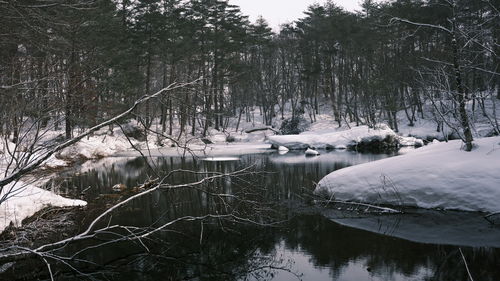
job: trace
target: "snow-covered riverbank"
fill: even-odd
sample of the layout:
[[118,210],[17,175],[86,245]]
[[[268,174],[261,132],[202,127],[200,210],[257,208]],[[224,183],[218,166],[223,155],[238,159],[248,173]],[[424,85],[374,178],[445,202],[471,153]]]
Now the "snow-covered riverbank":
[[49,206],[59,207],[76,206],[84,206],[88,203],[84,201],[65,198],[50,191],[38,187],[33,184],[31,184],[19,181],[19,182],[5,186],[0,193],[0,198],[8,194],[9,198],[0,205],[0,233],[12,222],[15,226],[20,226],[23,219],[31,216],[43,208]]
[[[271,130],[248,133],[249,129],[263,127],[262,122],[241,122],[239,131],[236,124],[232,124],[223,132],[210,129],[206,138],[215,144],[206,145],[198,138],[192,137],[187,134],[181,135],[179,142],[182,146],[186,144],[190,151],[180,147],[173,141],[161,136],[150,136],[143,139],[127,138],[121,128],[115,126],[111,130],[107,127],[54,155],[43,164],[42,168],[57,168],[71,165],[76,159],[87,160],[102,159],[108,161],[111,156],[127,157],[140,156],[136,149],[146,151],[145,155],[155,157],[181,155],[193,155],[201,157],[231,156],[269,151],[270,144],[286,147],[290,149],[304,149],[309,146],[321,149],[330,148],[342,149],[362,143],[383,140],[388,137],[396,141],[398,146],[419,146],[423,144],[421,140],[411,137],[405,137],[397,134],[386,125],[380,125],[373,129],[366,126],[351,127],[345,126],[338,128],[331,114],[317,115],[317,121],[309,125],[308,130],[298,135],[277,135]],[[385,175],[386,187],[391,180],[400,193],[403,187],[399,179],[408,176],[408,182],[415,183],[422,179],[430,185],[432,182],[446,186],[441,193],[427,187],[421,190],[419,185],[410,185],[410,193],[403,203],[423,207],[455,208],[470,210],[477,210],[476,205],[480,204],[485,211],[493,211],[493,206],[481,204],[483,195],[489,192],[489,187],[475,194],[459,190],[460,200],[450,205],[449,190],[456,182],[483,186],[481,181],[500,181],[493,171],[485,177],[480,172],[489,170],[479,168],[490,162],[500,168],[498,153],[494,151],[486,155],[483,150],[487,150],[486,140],[478,139],[479,148],[469,154],[459,151],[460,141],[454,141],[447,144],[436,144],[413,153],[409,153],[409,157],[420,159],[420,154],[432,155],[422,160],[404,160],[402,164],[398,162],[389,162],[395,167],[406,167],[404,172],[398,170],[394,176],[392,170],[386,167],[382,170],[374,170],[383,162],[371,164],[365,171],[361,168],[353,167],[356,175],[360,170],[370,176],[370,182],[355,175],[350,179],[344,177],[338,183],[334,172],[331,177],[336,179],[335,186],[349,182],[349,186],[368,186],[369,192],[359,192],[350,197],[346,195],[344,199],[367,200],[381,192],[373,186],[380,186],[380,177]],[[47,205],[59,206],[84,205],[84,201],[67,199],[40,188],[46,181],[32,181],[22,179],[26,182],[18,182],[15,187],[21,187],[16,194],[0,206],[0,231],[11,222],[18,224],[25,218]],[[26,152],[25,148],[17,147],[12,143],[2,143],[0,147],[0,172],[7,175],[6,167],[13,155],[19,159]],[[47,131],[39,143],[43,146],[61,138],[61,131]],[[432,126],[417,122],[417,126],[410,129],[415,130],[433,131]],[[342,189],[330,189],[322,187],[317,190],[327,190],[339,197]],[[463,159],[454,154],[447,148],[451,144],[456,152],[468,156]],[[463,170],[470,165],[468,172],[478,172],[470,177]],[[11,186],[3,188],[2,194],[6,194]],[[462,163],[454,165],[456,157]],[[132,127],[136,125],[131,121],[127,126]],[[326,177],[322,183],[328,182],[330,177]],[[397,203],[387,199],[384,203]],[[468,160],[472,155],[476,155],[473,160]],[[413,198],[422,195],[425,199]],[[474,197],[467,202],[467,196]],[[347,173],[343,169],[337,173]],[[229,138],[236,142],[228,143]],[[83,166],[93,166],[87,163]],[[36,154],[30,156],[36,158]],[[460,169],[454,169],[458,165]],[[176,129],[174,135],[178,134]]]
[[462,142],[457,140],[446,143],[434,143],[428,146],[403,155],[338,170],[325,177],[319,182],[315,192],[319,194],[326,193],[329,197],[333,196],[337,200],[364,202],[383,204],[411,206],[426,208],[455,209],[469,211],[500,212],[500,146],[500,137],[476,139],[474,143],[477,147],[471,152],[467,152],[461,149]]
[[291,149],[305,149],[308,147],[313,147],[319,149],[344,149],[350,147],[354,147],[361,144],[367,144],[376,141],[381,142],[390,137],[389,145],[406,146],[423,146],[423,141],[413,137],[403,137],[398,135],[385,124],[380,124],[373,128],[366,126],[362,126],[354,127],[349,129],[345,128],[331,128],[323,130],[313,131],[307,131],[297,135],[277,135],[268,137],[268,142],[276,146],[282,146]]

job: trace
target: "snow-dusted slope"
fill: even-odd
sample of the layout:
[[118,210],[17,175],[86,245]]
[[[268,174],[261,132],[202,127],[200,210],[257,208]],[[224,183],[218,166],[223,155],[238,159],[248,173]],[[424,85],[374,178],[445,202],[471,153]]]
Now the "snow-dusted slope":
[[407,154],[338,170],[328,175],[319,182],[316,192],[332,195],[338,200],[359,201],[385,204],[415,206],[425,208],[437,208],[492,212],[500,211],[500,137],[478,139],[474,142],[477,146],[471,153],[461,150],[462,142],[458,140],[445,143],[435,143]]
[[392,136],[396,138],[399,144],[403,146],[409,146],[422,145],[423,141],[410,137],[401,137],[399,136],[385,124],[380,124],[374,129],[370,128],[367,126],[354,127],[346,130],[332,129],[326,129],[315,131],[309,131],[296,135],[279,135],[267,137],[269,142],[277,146],[283,146],[289,149],[304,149],[308,147],[314,147],[319,149],[334,148],[344,148],[364,142],[369,142],[373,140],[382,140],[388,136]]

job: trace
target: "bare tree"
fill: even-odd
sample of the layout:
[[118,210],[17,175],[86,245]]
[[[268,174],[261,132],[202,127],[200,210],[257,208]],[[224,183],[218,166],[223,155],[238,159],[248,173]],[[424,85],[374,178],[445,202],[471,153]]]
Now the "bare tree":
[[[128,116],[130,114],[140,105],[152,99],[157,98],[166,92],[176,89],[193,85],[199,81],[199,79],[192,82],[184,83],[174,83],[159,91],[153,94],[144,96],[135,102],[130,108],[114,117],[93,127],[77,136],[43,152],[36,154],[32,153],[34,149],[22,152],[22,156],[18,156],[14,159],[22,158],[22,161],[16,161],[17,165],[11,169],[7,169],[4,176],[0,181],[0,191],[2,191],[5,186],[22,178],[22,177],[38,168],[42,163],[58,152],[78,142],[93,133],[102,128],[113,124]],[[36,145],[36,141],[40,139],[35,136],[34,141],[30,145],[33,149]],[[11,152],[12,155],[16,155],[19,150],[16,145],[17,151]],[[28,131],[26,134],[33,133]],[[37,131],[35,135],[39,132]]]
[[460,123],[463,134],[461,134],[463,140],[466,146],[465,151],[471,151],[473,147],[473,137],[469,117],[466,108],[466,104],[468,99],[463,82],[463,67],[460,60],[462,60],[458,44],[460,34],[459,25],[457,21],[456,8],[456,4],[454,0],[446,0],[451,10],[451,18],[448,19],[450,27],[446,27],[439,25],[415,22],[405,19],[397,18],[393,18],[391,22],[400,22],[419,27],[433,29],[447,34],[451,39],[452,63],[445,63],[452,66],[456,89],[453,97],[458,106],[459,118]]
[[[232,178],[240,178],[246,175],[255,175],[251,167],[228,173],[208,172],[198,172],[179,170],[171,171],[162,176],[160,170],[153,166],[155,178],[134,189],[135,194],[114,204],[95,217],[82,232],[52,243],[47,243],[33,247],[15,243],[0,249],[0,263],[9,264],[35,258],[40,260],[46,267],[46,271],[51,280],[55,280],[60,272],[53,269],[55,264],[63,267],[84,278],[95,279],[90,275],[83,272],[78,266],[82,264],[90,265],[92,262],[84,258],[85,254],[93,249],[124,242],[132,242],[142,246],[144,253],[150,253],[150,242],[158,235],[169,231],[178,224],[184,222],[201,222],[201,226],[208,221],[251,224],[255,226],[272,226],[279,223],[272,209],[260,196],[266,193],[253,190],[243,190],[237,193],[228,193],[221,190],[220,185]],[[113,214],[134,201],[157,192],[178,192],[184,190],[195,190],[206,195],[215,206],[205,214],[183,215],[172,219],[166,218],[146,226],[126,225],[112,222]],[[0,182],[7,195],[2,198],[4,201],[17,192],[16,182],[33,172],[46,160],[52,155],[73,144],[99,129],[112,124],[119,124],[118,121],[130,114],[141,104],[156,98],[172,90],[196,84],[199,80],[187,83],[175,83],[151,95],[147,95],[136,101],[132,107],[118,115],[93,127],[89,131],[85,132],[70,140],[46,149],[37,147],[37,142],[40,137],[32,139],[32,146],[38,149],[36,155],[32,155],[34,150],[25,151],[24,160],[17,157],[12,168],[7,171],[5,176]],[[172,175],[179,172],[186,173],[193,173],[202,177],[199,181],[181,184],[169,184],[169,180]],[[248,268],[252,273],[259,275],[261,270],[282,270],[282,265],[273,265],[272,261],[268,261],[264,264]],[[98,241],[88,246],[74,250],[73,246],[86,241]],[[200,244],[204,235],[202,226],[200,233]],[[20,154],[22,149],[16,148]]]

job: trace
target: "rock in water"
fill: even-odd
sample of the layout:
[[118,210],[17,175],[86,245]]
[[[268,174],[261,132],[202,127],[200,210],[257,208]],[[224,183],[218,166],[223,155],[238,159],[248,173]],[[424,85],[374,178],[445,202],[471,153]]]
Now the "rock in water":
[[284,146],[279,146],[278,149],[280,151],[286,152],[290,150],[286,147]]
[[308,156],[316,156],[320,154],[319,152],[310,148],[309,148],[305,151],[305,155]]

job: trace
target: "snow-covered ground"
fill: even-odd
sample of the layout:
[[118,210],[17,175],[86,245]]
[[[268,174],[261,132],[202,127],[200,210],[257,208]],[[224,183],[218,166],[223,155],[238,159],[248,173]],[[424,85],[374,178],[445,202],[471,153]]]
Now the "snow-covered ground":
[[[33,215],[33,214],[47,206],[61,207],[72,206],[86,206],[86,201],[69,199],[63,197],[50,190],[39,188],[48,182],[50,177],[43,177],[30,175],[26,175],[19,181],[8,184],[0,189],[0,233],[11,223],[16,226],[21,225],[22,220]],[[3,137],[0,143],[0,174],[2,179],[24,166],[35,160],[43,154],[43,149],[37,149],[33,152],[29,152],[28,146],[34,141],[26,137],[17,145],[7,141]],[[53,155],[44,164],[41,168],[56,168],[68,165],[68,162]],[[46,131],[43,135],[38,144],[42,146],[59,135],[57,131]]]
[[315,192],[319,194],[324,194],[337,200],[420,207],[427,208],[452,209],[469,211],[500,212],[500,137],[475,139],[475,149],[471,152],[462,151],[462,142],[458,140],[441,143],[437,142],[403,155],[346,168],[335,171],[325,177],[319,182]]
[[68,206],[85,206],[87,202],[80,200],[74,200],[65,198],[50,191],[39,188],[30,183],[18,182],[15,184],[10,184],[4,187],[0,195],[1,198],[8,193],[10,198],[0,205],[0,233],[12,222],[16,227],[20,225],[23,219],[31,216],[42,208],[49,206],[63,207]]
[[367,126],[362,126],[354,127],[350,129],[346,128],[331,128],[307,131],[297,135],[277,135],[268,137],[268,142],[276,146],[283,146],[289,149],[305,149],[308,147],[313,147],[319,149],[344,149],[351,146],[355,146],[360,143],[367,143],[374,140],[382,141],[387,137],[394,137],[400,146],[422,146],[424,141],[411,137],[403,137],[398,135],[385,124],[379,124],[374,128],[370,128]]
[[[206,138],[215,143],[205,146],[200,139],[202,127],[196,128],[196,137],[191,136],[189,126],[181,135],[179,127],[173,128],[173,137],[181,144],[189,144],[190,152],[177,147],[170,147],[175,143],[167,138],[149,135],[146,141],[140,141],[133,138],[127,139],[120,127],[104,128],[74,145],[53,156],[45,162],[42,168],[55,168],[67,165],[76,159],[98,159],[114,156],[137,156],[138,154],[131,146],[148,152],[144,155],[153,156],[182,155],[191,152],[198,157],[216,157],[265,152],[270,147],[265,142],[283,146],[282,153],[286,153],[284,147],[291,149],[304,149],[308,146],[319,148],[333,148],[342,149],[359,142],[384,139],[387,135],[397,139],[400,145],[420,145],[422,141],[408,136],[442,138],[452,131],[444,125],[443,132],[436,132],[436,124],[430,111],[426,109],[423,120],[419,114],[414,126],[408,126],[404,112],[398,112],[399,133],[397,134],[385,125],[381,125],[374,129],[363,126],[356,127],[352,124],[344,124],[339,128],[333,117],[330,106],[326,103],[320,107],[321,114],[316,115],[316,122],[309,124],[306,131],[299,135],[279,136],[270,130],[247,133],[248,129],[265,127],[258,107],[243,114],[240,120],[236,117],[229,118],[227,128],[223,131],[209,129]],[[460,142],[456,141],[445,144],[436,144],[414,152],[409,152],[402,162],[393,162],[382,170],[378,169],[384,162],[377,162],[363,170],[364,165],[341,170],[336,173],[346,173],[354,168],[355,174],[349,181],[347,176],[335,184],[350,182],[348,186],[363,186],[367,193],[360,191],[348,198],[357,200],[368,199],[380,193],[375,187],[380,187],[380,176],[385,175],[386,183],[391,180],[399,191],[411,191],[404,203],[418,206],[478,210],[477,205],[481,205],[480,211],[497,211],[493,206],[479,204],[489,198],[484,198],[491,190],[491,183],[500,182],[495,172],[491,172],[492,166],[500,167],[496,150],[486,154],[488,140],[476,140],[479,148],[468,154],[459,150]],[[36,186],[19,182],[17,186],[24,186],[16,196],[0,205],[0,217],[3,228],[11,221],[16,223],[48,204],[60,206],[71,204],[81,205],[85,202],[69,200],[39,188],[43,183],[37,182]],[[2,139],[0,143],[0,175],[9,175],[13,167],[7,164],[14,158],[23,160],[30,143],[29,135],[23,139],[25,143],[17,146]],[[478,111],[472,117],[475,136],[481,136],[488,132],[492,125]],[[61,137],[61,131],[46,130],[38,143],[43,146]],[[277,117],[272,125],[276,130],[280,125],[281,119]],[[471,184],[479,187],[473,192],[463,187]],[[161,127],[156,119],[151,129],[159,131]],[[460,197],[451,205],[450,193]],[[370,182],[355,173],[370,175]],[[417,184],[421,179],[427,184],[423,189]],[[409,177],[406,182],[411,183],[407,188],[403,186],[405,176]],[[439,190],[431,187],[435,184],[447,187]],[[284,117],[289,119],[291,110],[287,109]],[[492,103],[487,103],[488,111],[492,112]],[[335,173],[330,177],[325,178],[324,184],[331,178],[336,178]],[[38,157],[41,151],[37,151],[31,159]],[[125,125],[136,126],[135,121]],[[398,172],[394,175],[391,167]],[[336,197],[341,194],[334,190]],[[405,167],[402,172],[397,167]],[[385,203],[395,203],[387,199]],[[392,190],[386,187],[387,194]],[[461,171],[467,167],[467,173]],[[496,113],[500,111],[498,104]],[[235,143],[228,143],[229,139]]]
[[[217,144],[201,145],[189,145],[188,149],[176,147],[158,148],[151,149],[147,151],[142,151],[144,155],[152,157],[173,156],[183,156],[183,155],[199,157],[230,156],[235,156],[258,153],[270,152],[270,144],[260,143],[215,143]],[[132,150],[124,150],[116,153],[112,156],[123,157],[140,156],[140,152]]]
[[[46,206],[86,206],[86,201],[68,199],[58,195],[55,192],[38,188],[46,183],[48,179],[37,179],[36,181],[31,180],[5,186],[0,194],[0,199],[5,194],[10,193],[9,198],[0,204],[0,233],[11,223],[19,227],[23,219],[29,217]],[[83,163],[79,170],[91,169],[96,166],[95,161],[101,163],[105,161],[111,163],[107,166],[123,161],[124,157],[132,156],[137,157],[141,154],[133,149],[127,139],[120,130],[114,130],[112,135],[109,131],[103,130],[87,138],[55,155],[50,158],[43,164],[42,168],[55,168],[67,166],[73,159],[82,159],[93,160]],[[204,145],[197,142],[189,146],[189,151],[178,147],[169,147],[170,143],[159,145],[157,141],[152,138],[146,142],[130,139],[133,145],[142,150],[144,154],[151,157],[193,155],[209,161],[216,158],[212,157],[224,157],[254,153],[261,153],[269,150],[270,144],[240,143],[229,144],[224,142],[216,144]],[[0,158],[0,174],[5,175],[10,155],[4,145]],[[22,155],[25,151],[18,151],[18,156]],[[12,150],[14,145],[10,143]]]
[[[456,132],[448,125],[459,128],[458,120],[449,119],[448,121],[442,124],[442,127],[438,133],[437,128],[437,122],[435,121],[439,115],[431,103],[429,102],[423,104],[423,112],[415,114],[414,126],[409,126],[409,121],[404,110],[398,111],[397,115],[399,134],[406,136],[414,136],[423,139],[434,139],[445,140],[448,136],[452,134],[456,136]],[[500,101],[488,97],[484,101],[485,115],[477,102],[473,107],[473,102],[469,101],[467,104],[467,110],[472,127],[473,135],[476,137],[482,137],[490,135],[495,124],[495,113],[497,117],[497,120],[500,119]],[[488,93],[476,93],[477,96],[483,95]]]

